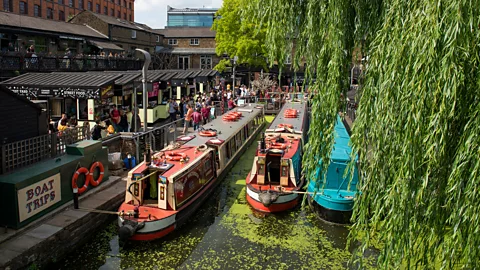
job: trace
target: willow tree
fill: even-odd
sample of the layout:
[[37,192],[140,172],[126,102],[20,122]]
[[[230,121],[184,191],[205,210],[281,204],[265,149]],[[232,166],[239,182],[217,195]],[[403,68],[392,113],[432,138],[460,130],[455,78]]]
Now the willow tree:
[[417,1],[395,0],[269,0],[258,4],[252,4],[245,14],[253,13],[267,29],[266,40],[271,60],[284,58],[291,48],[295,48],[294,62],[307,61],[307,73],[316,73],[317,80],[313,87],[317,93],[313,101],[312,120],[304,163],[311,180],[315,167],[323,160],[322,166],[328,166],[335,117],[339,109],[339,95],[346,87],[347,69],[354,40],[361,45],[368,58],[356,120],[353,127],[352,141],[355,152],[360,154],[360,168],[362,176],[358,185],[361,193],[355,203],[351,240],[362,234],[364,249],[374,236],[384,243],[378,263],[381,268],[416,268],[420,269],[439,268],[449,269],[454,268],[478,269],[480,265],[480,78],[479,72],[480,42],[480,0],[423,0]]
[[[222,6],[216,14],[218,18],[214,22],[212,29],[216,31],[216,52],[218,56],[227,55],[232,58],[237,55],[238,59],[237,64],[244,64],[250,66],[267,68],[266,56],[265,33],[263,28],[256,30],[256,20],[249,20],[242,13],[249,1],[254,0],[224,0]],[[222,72],[227,66],[231,66],[230,59],[223,59],[213,68]]]

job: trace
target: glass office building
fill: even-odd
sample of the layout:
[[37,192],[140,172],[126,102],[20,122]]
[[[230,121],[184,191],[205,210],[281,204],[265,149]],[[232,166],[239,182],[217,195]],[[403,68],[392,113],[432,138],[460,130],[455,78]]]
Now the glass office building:
[[211,27],[216,13],[219,10],[215,8],[190,8],[178,9],[167,6],[167,27]]

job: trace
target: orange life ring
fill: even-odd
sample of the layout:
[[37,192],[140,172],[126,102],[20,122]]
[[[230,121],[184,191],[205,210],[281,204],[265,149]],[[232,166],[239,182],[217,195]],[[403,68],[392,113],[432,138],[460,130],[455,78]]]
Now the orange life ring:
[[172,161],[179,161],[183,159],[186,159],[187,157],[188,156],[184,153],[179,153],[171,152],[166,155],[166,159]]
[[231,115],[225,115],[227,116],[223,116],[222,119],[224,121],[236,121],[237,119],[235,116]]
[[[78,194],[80,194],[84,193],[87,189],[89,185],[90,180],[88,168],[82,167],[75,172],[72,178],[72,188],[74,189],[78,189]],[[78,188],[76,181],[77,181],[80,174],[85,174],[85,181],[84,185],[80,188]]]
[[199,134],[200,136],[209,137],[213,137],[217,135],[218,134],[214,131],[208,131],[202,130],[204,131],[200,131]]
[[284,127],[293,128],[293,125],[289,124],[278,124],[277,127],[282,128]]
[[231,115],[233,115],[237,117],[241,117],[242,115],[242,113],[240,112],[232,112]]
[[286,144],[282,143],[271,143],[270,146],[270,148],[277,149],[286,149],[287,145],[286,147]]
[[[93,163],[90,169],[90,171],[89,175],[90,179],[89,180],[92,185],[92,186],[96,187],[97,186],[102,182],[104,175],[104,167],[102,163],[98,161],[94,163]],[[97,167],[98,167],[100,172],[99,177],[97,180],[95,180],[93,175]]]

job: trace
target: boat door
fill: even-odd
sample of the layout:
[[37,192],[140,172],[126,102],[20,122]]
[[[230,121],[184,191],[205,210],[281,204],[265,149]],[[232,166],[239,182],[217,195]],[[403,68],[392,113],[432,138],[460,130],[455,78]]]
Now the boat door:
[[167,182],[168,184],[167,178],[160,175],[158,177],[158,206],[160,209],[164,209],[166,210],[168,206],[167,199]]
[[280,173],[281,165],[281,159],[283,152],[282,150],[269,150],[266,155],[266,161],[265,159],[266,165],[266,184],[273,184],[278,185],[280,184],[280,180],[281,172]]

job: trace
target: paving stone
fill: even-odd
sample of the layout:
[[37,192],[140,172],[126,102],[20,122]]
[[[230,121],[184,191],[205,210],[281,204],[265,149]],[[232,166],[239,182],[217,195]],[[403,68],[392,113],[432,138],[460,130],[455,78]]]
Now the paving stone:
[[78,219],[80,219],[87,215],[89,213],[87,212],[79,210],[71,209],[61,213],[63,215],[64,215]]
[[95,196],[87,199],[80,204],[79,207],[83,208],[87,208],[94,209],[102,205],[108,201],[109,200],[105,198],[101,198],[99,197]]
[[46,224],[47,224],[64,228],[68,226],[77,220],[77,218],[75,217],[69,216],[62,213],[58,214],[46,222]]
[[22,254],[19,252],[8,249],[2,245],[0,247],[0,266],[2,269],[4,265],[12,260],[18,256]]
[[4,246],[10,250],[11,250],[19,252],[23,252],[28,250],[38,244],[42,242],[42,239],[37,238],[29,235],[23,235],[21,236],[6,242]]
[[27,232],[26,235],[29,236],[35,237],[41,239],[46,239],[63,229],[60,227],[47,224],[42,224],[42,225],[32,230]]

